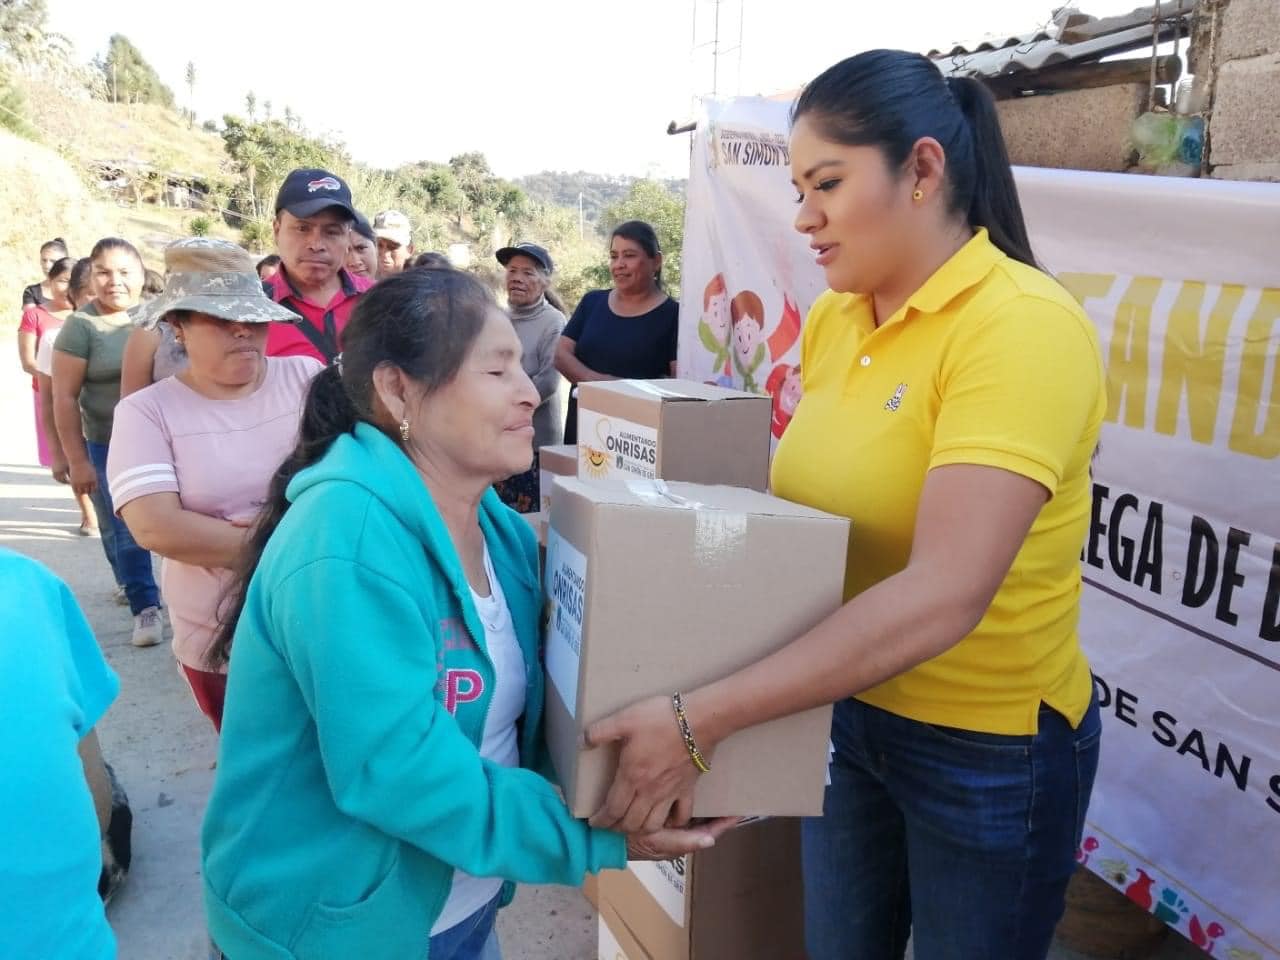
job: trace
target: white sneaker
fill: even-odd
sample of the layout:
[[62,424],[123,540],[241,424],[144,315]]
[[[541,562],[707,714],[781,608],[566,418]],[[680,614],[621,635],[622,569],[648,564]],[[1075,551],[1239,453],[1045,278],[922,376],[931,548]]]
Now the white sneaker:
[[129,603],[125,587],[122,585],[117,585],[113,593],[112,598],[116,605],[121,606],[128,606]]
[[152,606],[142,611],[134,617],[134,628],[131,641],[135,647],[150,647],[161,643],[163,638],[163,625],[160,608]]

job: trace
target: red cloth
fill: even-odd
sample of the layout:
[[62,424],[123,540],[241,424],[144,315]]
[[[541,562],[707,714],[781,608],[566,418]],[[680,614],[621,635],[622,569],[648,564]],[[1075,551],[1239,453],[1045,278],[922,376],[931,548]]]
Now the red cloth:
[[[304,298],[291,283],[283,267],[276,274],[264,282],[264,289],[273,300],[294,310],[318,332],[324,332],[326,315],[331,313],[340,348],[340,336],[361,294],[373,285],[373,280],[349,274],[345,269],[339,270],[340,290],[328,304],[320,305]],[[323,354],[297,324],[282,322],[271,322],[266,349],[267,356],[310,356],[326,364],[332,359]]]
[[227,674],[197,670],[182,664],[179,664],[187,680],[197,704],[201,710],[212,722],[216,732],[220,733],[227,682]]

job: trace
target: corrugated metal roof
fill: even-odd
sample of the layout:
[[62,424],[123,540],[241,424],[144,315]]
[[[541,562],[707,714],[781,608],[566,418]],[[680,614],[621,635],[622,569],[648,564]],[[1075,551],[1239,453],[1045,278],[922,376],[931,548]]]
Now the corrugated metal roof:
[[925,55],[932,59],[939,59],[945,57],[969,55],[989,51],[1001,50],[1056,39],[1057,30],[1050,31],[1046,29],[1018,35],[989,37],[975,43],[957,44],[945,49],[932,49]]
[[984,50],[956,52],[933,57],[944,74],[995,77],[1023,71],[1037,71],[1053,65],[1098,59],[1109,54],[1124,51],[1150,42],[1152,27],[1148,24],[1078,43],[1064,44],[1053,38],[1045,36],[1019,44]]
[[[1098,21],[1070,7],[1060,10],[1052,21],[1037,30],[1017,35],[996,34],[973,44],[959,44],[946,49],[931,50],[927,55],[947,74],[994,77],[1025,71],[1034,71],[1058,64],[1099,59],[1110,54],[1132,49],[1150,41],[1155,5],[1134,10],[1129,14]],[[1161,29],[1162,39],[1170,39],[1179,31],[1178,18],[1187,16],[1195,7],[1195,0],[1162,0],[1161,16],[1166,19]],[[1075,29],[1084,34],[1091,33],[1091,29],[1107,31],[1077,42],[1063,42],[1064,33],[1070,37]]]

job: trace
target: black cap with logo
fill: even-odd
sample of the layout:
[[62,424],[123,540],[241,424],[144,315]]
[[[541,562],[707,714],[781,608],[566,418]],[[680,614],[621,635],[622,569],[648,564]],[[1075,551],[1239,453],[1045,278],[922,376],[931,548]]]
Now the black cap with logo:
[[350,189],[344,181],[331,172],[316,168],[301,168],[290,171],[282,184],[276,198],[276,214],[283,210],[298,218],[311,217],[325,209],[336,208],[344,212],[349,219],[356,219],[357,213],[353,204]]

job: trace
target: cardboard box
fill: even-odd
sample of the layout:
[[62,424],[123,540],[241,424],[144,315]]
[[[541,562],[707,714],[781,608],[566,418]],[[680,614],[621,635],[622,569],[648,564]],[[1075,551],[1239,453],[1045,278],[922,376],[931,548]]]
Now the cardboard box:
[[734,486],[767,491],[771,442],[772,401],[769,397],[681,380],[618,380],[579,384],[578,419],[578,479],[595,480],[618,476]]
[[[545,662],[548,679],[547,740],[566,800],[575,816],[588,817],[602,805],[616,769],[617,747],[587,750],[581,746],[588,725],[642,698],[696,688],[758,660],[802,634],[841,606],[849,521],[749,490],[647,481],[592,483],[557,477],[547,546],[545,584],[550,607]],[[822,810],[831,710],[829,705],[741,731],[716,747],[711,773],[698,778],[693,815],[818,815]]]
[[576,477],[578,472],[578,449],[575,444],[545,446],[539,449],[539,479],[541,510],[545,512],[550,509],[552,488],[555,476]]
[[805,956],[803,933],[803,893],[798,820],[766,820],[726,833],[712,849],[667,862],[632,862],[626,871],[608,871],[600,874],[600,960],[724,960],[802,960]]
[[626,930],[616,912],[604,905],[599,909],[598,922],[598,960],[651,960],[651,955],[642,954],[643,947]]
[[598,888],[598,876],[595,874],[588,873],[585,878],[581,888],[584,897],[594,908],[599,909]]

